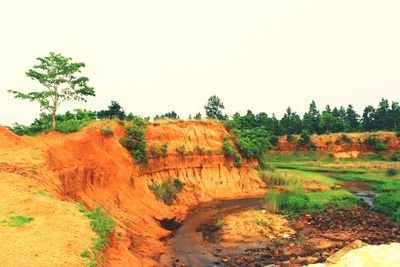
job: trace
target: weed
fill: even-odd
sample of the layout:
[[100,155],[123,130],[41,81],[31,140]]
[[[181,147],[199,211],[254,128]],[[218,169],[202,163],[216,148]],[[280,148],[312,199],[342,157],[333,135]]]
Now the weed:
[[187,154],[185,145],[183,145],[177,148],[176,149],[177,155],[181,157],[185,157]]
[[0,221],[0,223],[10,227],[20,227],[34,220],[33,219],[32,217],[27,217],[19,215],[16,215],[4,220]]
[[111,128],[107,127],[102,127],[101,130],[102,135],[107,136],[105,137],[113,135],[113,132]]
[[174,179],[173,182],[170,176],[167,181],[162,182],[161,184],[157,184],[153,183],[150,185],[148,185],[148,188],[153,191],[155,195],[157,200],[159,200],[163,201],[166,205],[172,205],[173,201],[175,198],[177,193],[178,193],[182,190],[184,185],[179,179]]
[[89,258],[91,255],[89,251],[87,250],[83,250],[80,254],[82,258]]
[[386,172],[387,175],[389,176],[393,176],[397,175],[398,172],[396,168],[392,167],[389,167]]
[[132,121],[133,124],[125,127],[127,132],[127,136],[121,138],[120,143],[127,148],[133,157],[136,163],[142,163],[146,164],[147,162],[146,148],[147,144],[144,138],[144,134],[145,122],[142,118],[138,117],[134,117]]
[[225,156],[225,157],[232,158],[233,160],[234,166],[238,167],[242,166],[241,158],[240,158],[239,154],[231,145],[229,139],[229,135],[224,135],[223,138],[223,144],[222,149]]
[[57,124],[57,131],[61,132],[62,133],[71,133],[79,131],[81,129],[89,123],[91,121],[81,120],[67,120],[69,121],[64,121]]

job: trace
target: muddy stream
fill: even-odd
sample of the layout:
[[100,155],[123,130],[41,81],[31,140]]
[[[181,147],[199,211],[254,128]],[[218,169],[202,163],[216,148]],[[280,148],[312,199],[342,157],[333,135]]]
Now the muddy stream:
[[[223,200],[200,204],[191,211],[183,222],[180,228],[177,229],[170,238],[166,240],[169,251],[165,255],[168,262],[165,266],[229,266],[221,263],[221,255],[233,255],[243,253],[247,250],[252,249],[263,249],[269,246],[261,236],[259,242],[254,242],[250,244],[244,242],[236,247],[222,247],[219,242],[217,221],[228,215],[254,209],[262,209],[263,196],[256,198],[251,198],[228,200]],[[340,181],[342,188],[348,190],[370,206],[372,206],[376,194],[368,190],[368,185],[364,183]]]

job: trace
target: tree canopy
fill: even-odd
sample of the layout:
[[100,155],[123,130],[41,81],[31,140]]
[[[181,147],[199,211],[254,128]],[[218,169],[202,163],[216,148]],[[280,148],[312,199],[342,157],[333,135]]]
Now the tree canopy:
[[87,85],[89,79],[84,76],[79,76],[80,70],[86,66],[83,62],[72,62],[72,58],[66,57],[62,55],[51,52],[48,56],[36,58],[40,62],[26,72],[26,75],[30,78],[39,82],[45,89],[41,91],[33,91],[28,93],[12,90],[7,90],[17,98],[38,102],[39,103],[41,112],[46,112],[52,115],[52,129],[56,129],[56,114],[61,104],[65,101],[86,101],[86,96],[95,96],[94,88]]

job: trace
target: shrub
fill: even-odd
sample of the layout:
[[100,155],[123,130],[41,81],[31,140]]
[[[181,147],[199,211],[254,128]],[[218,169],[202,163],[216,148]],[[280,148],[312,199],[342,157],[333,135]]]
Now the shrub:
[[223,145],[222,149],[225,156],[225,157],[232,158],[234,166],[238,167],[242,166],[241,158],[240,157],[238,153],[231,145],[229,141],[229,135],[224,135],[223,138]]
[[389,176],[393,176],[397,175],[398,172],[396,168],[392,167],[391,167],[387,169],[386,174]]
[[267,210],[271,212],[279,212],[280,210],[280,205],[281,195],[282,193],[278,191],[270,189],[266,192],[264,200],[264,206],[266,209]]
[[383,143],[382,142],[379,138],[374,136],[370,136],[365,140],[365,144],[369,147],[373,149],[376,153],[377,152],[383,151],[388,149],[388,145]]
[[177,148],[176,147],[176,151],[178,155],[178,156],[183,157],[185,157],[187,154],[185,145],[183,145],[181,146]]
[[167,153],[168,145],[169,144],[165,143],[162,145],[158,148],[158,147],[154,145],[150,146],[150,154],[155,158],[165,157]]
[[89,263],[89,266],[96,266],[96,258],[98,254],[97,250],[101,251],[105,249],[109,241],[109,233],[113,230],[115,225],[115,221],[110,217],[106,214],[103,208],[99,207],[94,208],[92,212],[88,211],[82,204],[78,204],[79,211],[83,213],[88,217],[90,221],[90,225],[94,232],[98,233],[98,238],[94,239],[93,242],[92,253],[89,253],[89,251],[85,250],[81,252],[81,256],[88,259]]
[[87,125],[88,121],[80,120],[67,120],[69,121],[64,121],[60,123],[57,124],[56,130],[62,133],[69,133],[76,132],[83,128],[83,127]]
[[310,137],[307,131],[302,131],[299,138],[298,143],[298,145],[302,146],[306,145],[310,143]]
[[194,149],[194,152],[199,155],[204,155],[206,152],[206,150],[198,145],[196,145]]
[[287,134],[286,138],[287,136],[287,140],[290,144],[291,143],[294,141],[294,136],[291,134]]
[[279,137],[275,135],[272,135],[269,139],[270,143],[275,146],[276,145],[277,145],[279,141]]
[[391,156],[390,160],[393,161],[400,161],[400,150],[399,150]]
[[111,128],[107,127],[102,127],[101,129],[101,133],[105,136],[109,136],[113,135],[113,132]]
[[375,199],[374,204],[374,210],[381,212],[385,214],[390,218],[397,222],[399,225],[400,223],[400,194],[396,192],[392,193],[385,193],[381,194]]
[[347,134],[342,134],[340,138],[341,141],[348,145],[352,145],[353,144],[353,140],[346,135]]
[[144,138],[144,134],[145,122],[141,117],[134,116],[132,120],[132,125],[126,126],[125,128],[127,132],[127,136],[121,138],[120,143],[127,148],[133,157],[136,163],[147,163],[146,148],[147,144]]
[[396,137],[399,137],[400,139],[400,131],[396,131]]
[[318,150],[317,149],[317,147],[314,143],[310,143],[309,148],[309,150],[314,151]]
[[173,182],[170,176],[168,180],[163,182],[164,183],[158,184],[153,183],[150,185],[148,185],[148,188],[153,191],[155,195],[157,200],[159,200],[163,201],[166,205],[171,205],[176,196],[176,194],[180,192],[183,188],[184,184],[178,179],[174,179]]

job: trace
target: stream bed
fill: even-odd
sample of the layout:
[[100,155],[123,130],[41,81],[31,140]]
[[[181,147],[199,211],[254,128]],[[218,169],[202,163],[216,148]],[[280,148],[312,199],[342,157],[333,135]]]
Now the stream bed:
[[[400,230],[396,225],[370,210],[377,195],[368,189],[368,184],[360,182],[352,182],[340,181],[341,189],[346,189],[367,204],[347,211],[330,210],[324,215],[307,215],[289,223],[296,231],[296,235],[279,241],[269,239],[260,234],[258,241],[246,242],[246,238],[236,247],[224,247],[220,245],[219,232],[224,217],[250,210],[262,211],[263,197],[215,201],[198,205],[188,214],[181,227],[176,230],[170,238],[166,240],[168,248],[168,252],[164,255],[168,262],[162,266],[197,266],[273,266],[277,264],[284,266],[298,266],[309,263],[322,262],[332,254],[350,242],[359,239],[372,244],[381,244],[400,241]],[[300,265],[292,265],[294,260]]]

